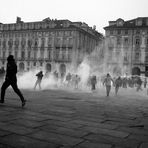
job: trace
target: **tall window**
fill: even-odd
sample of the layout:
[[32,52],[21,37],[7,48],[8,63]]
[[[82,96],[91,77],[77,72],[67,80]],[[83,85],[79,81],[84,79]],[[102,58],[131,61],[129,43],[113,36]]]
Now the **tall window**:
[[49,50],[48,54],[48,58],[51,59],[51,52]]
[[124,38],[124,44],[127,45],[128,45],[129,40],[127,39],[129,38]]
[[23,37],[21,43],[22,48],[24,48],[26,43],[26,41]]
[[121,45],[121,38],[117,38],[117,45]]
[[117,34],[120,35],[121,34],[121,30],[117,30]]
[[31,52],[29,51],[28,51],[28,58],[29,60],[31,56]]
[[71,60],[72,51],[72,47],[69,47],[68,50],[68,60]]
[[69,38],[69,46],[72,46],[73,42],[73,38]]
[[44,51],[41,51],[40,54],[41,59],[45,58],[44,57]]
[[43,37],[41,40],[41,49],[44,49],[45,41],[45,39]]
[[32,44],[32,40],[29,39],[27,43],[29,48],[31,48]]
[[3,43],[3,48],[6,48],[6,40],[4,40]]
[[126,52],[124,55],[124,61],[127,62],[128,60],[128,54]]
[[52,39],[53,38],[49,37],[48,42],[48,47],[51,47],[52,45]]
[[8,42],[9,49],[11,49],[13,45],[13,40],[11,38]]
[[136,30],[135,32],[136,34],[140,34],[140,30]]
[[125,35],[128,35],[128,30],[125,30]]
[[66,47],[63,47],[62,50],[62,59],[66,59]]
[[58,47],[56,47],[55,52],[55,59],[58,59],[59,58],[60,48]]
[[138,52],[136,52],[135,55],[135,60],[138,61],[140,57],[140,53]]
[[21,55],[22,59],[26,58],[25,57],[25,52],[23,51],[22,50]]
[[17,38],[15,41],[15,48],[18,49],[19,44],[19,40]]
[[17,51],[15,51],[15,57],[17,60]]
[[140,39],[138,38],[135,39],[135,44],[136,46],[140,46]]
[[35,42],[34,44],[35,50],[38,46],[38,39],[35,39]]
[[113,30],[111,30],[110,33],[110,35],[113,35]]
[[3,58],[5,58],[6,54],[5,56],[5,51],[3,51]]

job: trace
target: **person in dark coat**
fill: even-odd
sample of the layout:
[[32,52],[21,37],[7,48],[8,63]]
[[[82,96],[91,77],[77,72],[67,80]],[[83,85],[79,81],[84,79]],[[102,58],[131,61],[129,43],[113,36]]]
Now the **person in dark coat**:
[[117,95],[119,89],[122,85],[122,80],[120,76],[119,77],[115,79],[114,83],[115,87],[115,94]]
[[34,89],[35,90],[37,85],[39,85],[39,89],[41,90],[41,83],[43,76],[43,72],[41,70],[40,72],[36,74],[37,78],[37,80],[35,84]]
[[91,89],[92,91],[96,89],[97,80],[95,75],[91,77]]
[[22,107],[24,107],[26,102],[26,101],[23,96],[17,85],[17,76],[16,78],[17,70],[17,66],[14,59],[13,55],[9,55],[7,59],[7,64],[6,73],[5,80],[1,88],[1,98],[0,103],[4,103],[4,98],[6,89],[11,85],[16,94],[20,97],[22,103]]

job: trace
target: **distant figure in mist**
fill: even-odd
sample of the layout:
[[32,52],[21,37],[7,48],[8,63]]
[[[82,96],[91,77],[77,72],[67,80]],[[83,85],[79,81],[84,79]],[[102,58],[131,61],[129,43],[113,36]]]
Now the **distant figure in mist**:
[[120,87],[122,86],[122,80],[120,76],[116,79],[115,79],[114,83],[115,89],[115,94],[117,95],[118,92]]
[[7,88],[11,85],[16,94],[20,97],[22,103],[22,107],[24,107],[26,102],[26,101],[23,96],[19,89],[18,90],[17,81],[17,76],[16,78],[17,70],[17,66],[13,57],[13,55],[9,55],[7,59],[7,64],[6,73],[5,80],[1,88],[1,98],[0,103],[4,103],[5,92]]
[[137,90],[136,88],[137,92],[140,90],[142,91],[141,85],[142,87],[142,81],[140,77],[138,77],[137,80]]
[[77,89],[78,89],[79,84],[80,80],[80,78],[77,74],[72,76],[72,80],[74,83],[74,88]]
[[39,89],[41,90],[41,83],[43,76],[43,72],[41,71],[36,74],[37,78],[34,88],[35,91],[37,85],[39,85]]
[[144,88],[146,88],[147,84],[147,78],[145,78],[144,81]]
[[71,73],[68,73],[66,76],[67,86],[70,86],[70,82],[72,77]]
[[109,73],[108,73],[105,79],[104,80],[103,85],[107,86],[106,87],[106,93],[108,97],[111,89],[111,82],[113,82],[114,84],[114,82]]
[[92,91],[96,90],[97,79],[95,75],[91,77],[91,89]]

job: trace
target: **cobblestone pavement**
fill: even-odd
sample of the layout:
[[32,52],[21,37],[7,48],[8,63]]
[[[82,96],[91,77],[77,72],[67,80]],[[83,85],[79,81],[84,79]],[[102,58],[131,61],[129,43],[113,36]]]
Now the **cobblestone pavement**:
[[21,103],[19,99],[12,90],[8,90],[6,95],[5,104],[0,104],[0,148],[14,148],[12,147],[25,148],[148,148],[148,96],[144,95],[145,91],[139,93],[134,90],[126,91],[128,90],[122,90],[116,97],[112,92],[110,97],[105,97],[105,90],[94,93],[89,93],[78,91],[73,92],[61,90],[49,90],[37,91],[21,90],[27,100],[27,104],[25,108],[21,108]]

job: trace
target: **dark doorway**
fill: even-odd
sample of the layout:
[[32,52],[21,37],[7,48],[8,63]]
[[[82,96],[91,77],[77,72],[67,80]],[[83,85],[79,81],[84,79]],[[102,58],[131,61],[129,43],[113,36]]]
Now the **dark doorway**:
[[51,72],[51,64],[47,63],[46,66],[46,70],[47,72]]
[[62,77],[64,77],[66,73],[66,68],[65,64],[61,64],[60,67],[61,78]]
[[24,63],[20,63],[19,66],[19,71],[24,71],[24,66],[25,68]]

